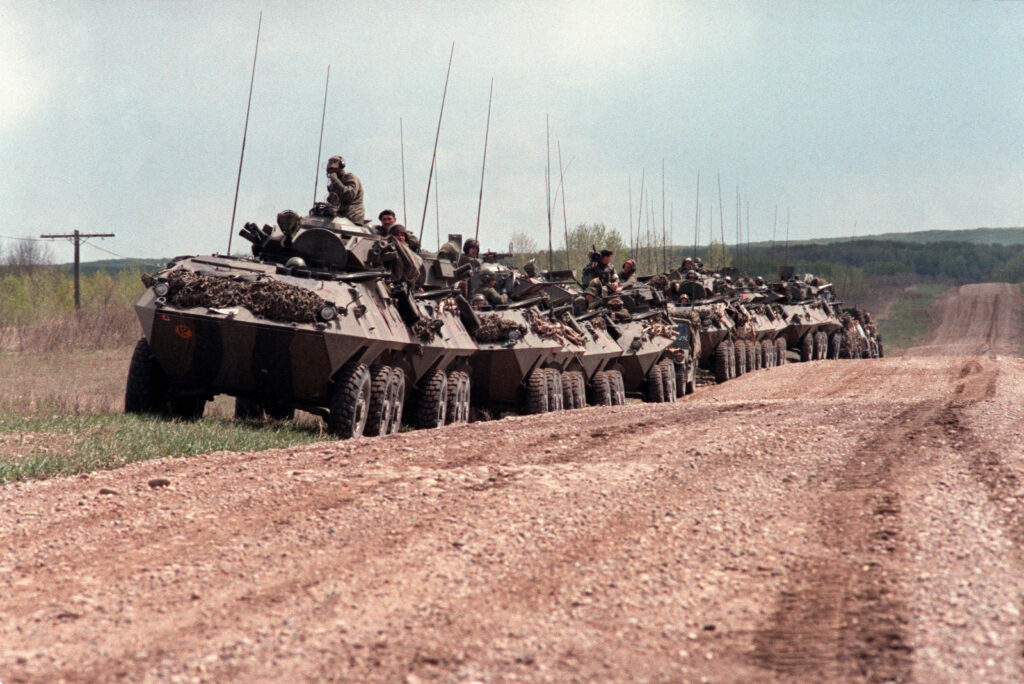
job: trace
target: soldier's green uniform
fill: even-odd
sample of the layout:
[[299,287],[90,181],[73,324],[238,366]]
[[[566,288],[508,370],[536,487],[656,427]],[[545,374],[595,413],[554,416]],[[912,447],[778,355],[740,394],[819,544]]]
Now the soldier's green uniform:
[[618,276],[620,289],[624,289],[636,286],[638,281],[637,272],[635,267],[628,271],[624,267]]
[[481,295],[486,298],[487,302],[492,306],[504,304],[508,301],[508,296],[500,293],[490,284],[483,284],[474,291],[473,296],[475,297]]
[[345,171],[344,160],[340,157],[333,157],[328,162],[327,173],[329,182],[328,193],[328,203],[332,205],[339,215],[344,216],[357,225],[363,225],[365,221],[364,192],[361,182],[355,174]]
[[449,241],[444,244],[438,251],[438,257],[455,263],[459,260],[460,253],[458,247],[454,243]]

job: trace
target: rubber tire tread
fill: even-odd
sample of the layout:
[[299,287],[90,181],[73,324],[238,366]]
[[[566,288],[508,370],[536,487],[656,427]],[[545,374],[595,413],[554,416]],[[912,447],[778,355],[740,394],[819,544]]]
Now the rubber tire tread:
[[594,374],[590,382],[591,396],[591,404],[597,406],[608,406],[612,405],[612,400],[609,375],[604,371],[601,371]]
[[[341,438],[360,437],[365,426],[365,419],[369,406],[369,397],[371,389],[371,373],[365,364],[351,362],[342,367],[335,380],[331,393],[327,422],[327,432]],[[360,392],[364,394],[360,407]],[[360,409],[364,418],[359,420]]]
[[526,383],[525,412],[528,414],[535,414],[546,413],[548,410],[548,390],[547,379],[544,369],[536,368],[528,377]]
[[146,338],[141,338],[134,348],[130,364],[125,393],[125,413],[133,414],[156,413],[160,408],[161,398],[156,395],[160,391],[159,382],[162,372],[158,365]]
[[442,369],[435,369],[429,373],[422,383],[418,398],[415,420],[415,426],[419,429],[430,429],[443,426],[446,418],[448,393],[449,389],[447,375]]
[[371,390],[370,399],[366,422],[363,434],[369,436],[376,436],[382,434],[387,434],[391,411],[390,400],[390,385],[393,371],[390,366],[384,365],[371,369]]
[[729,350],[727,341],[722,341],[714,351],[714,373],[716,382],[720,384],[726,382],[729,378],[729,365],[728,360]]

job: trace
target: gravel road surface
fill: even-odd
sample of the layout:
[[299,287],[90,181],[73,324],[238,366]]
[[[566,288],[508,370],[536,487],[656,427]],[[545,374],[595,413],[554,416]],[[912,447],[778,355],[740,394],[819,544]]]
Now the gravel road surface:
[[1021,292],[1012,286],[979,284],[946,298],[935,339],[904,358],[791,364],[707,388],[674,405],[631,404],[258,453],[218,453],[189,459],[150,461],[113,472],[0,487],[0,682],[113,681],[553,681],[919,681],[1021,681],[1024,677],[1024,375]]

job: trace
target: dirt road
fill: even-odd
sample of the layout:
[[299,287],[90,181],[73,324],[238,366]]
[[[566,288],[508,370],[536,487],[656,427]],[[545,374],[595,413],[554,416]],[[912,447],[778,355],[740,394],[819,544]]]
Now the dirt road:
[[995,330],[914,358],[792,364],[709,388],[675,405],[632,404],[256,454],[221,453],[185,460],[156,461],[80,478],[21,484],[0,488],[0,677],[1,681],[584,681],[1020,681],[1024,676],[1024,360],[1008,355],[1021,338],[1021,298],[992,285],[946,301],[946,315],[984,329],[972,314],[988,306]]

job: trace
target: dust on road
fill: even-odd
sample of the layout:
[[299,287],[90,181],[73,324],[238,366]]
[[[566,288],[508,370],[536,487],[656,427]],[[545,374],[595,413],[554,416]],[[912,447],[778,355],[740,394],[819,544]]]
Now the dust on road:
[[[1020,616],[1024,586],[1024,362],[1015,356],[1021,336],[1021,297],[991,285],[945,301],[947,319],[969,321],[970,341],[934,342],[919,357],[791,364],[708,388],[674,405],[632,405],[545,415],[254,454],[229,453],[150,462],[85,477],[8,485],[0,493],[0,677],[1,681],[507,681],[646,680],[661,681],[1019,681],[1024,675]],[[965,308],[990,311],[991,327]],[[169,479],[170,486],[150,487],[153,478]]]

